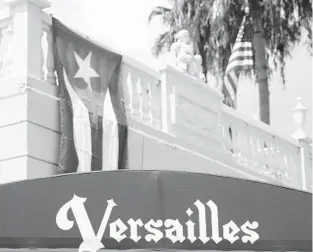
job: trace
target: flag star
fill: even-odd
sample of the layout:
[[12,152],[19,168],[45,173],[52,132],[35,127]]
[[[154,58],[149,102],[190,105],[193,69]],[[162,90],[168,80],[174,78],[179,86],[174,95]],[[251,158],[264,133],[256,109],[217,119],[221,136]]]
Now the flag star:
[[100,77],[98,73],[91,67],[91,52],[89,52],[89,53],[85,59],[83,61],[80,57],[75,51],[74,53],[75,57],[77,62],[79,66],[79,68],[74,77],[75,78],[83,78],[84,80],[87,84],[90,91],[92,91],[90,80],[91,78]]

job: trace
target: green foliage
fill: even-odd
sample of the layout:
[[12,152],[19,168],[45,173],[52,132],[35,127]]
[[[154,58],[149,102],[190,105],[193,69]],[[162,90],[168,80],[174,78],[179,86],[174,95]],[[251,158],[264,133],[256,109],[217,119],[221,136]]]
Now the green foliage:
[[[268,69],[269,76],[275,70],[279,70],[285,83],[284,72],[285,62],[295,44],[297,44],[304,35],[306,36],[306,43],[312,56],[312,0],[233,0],[172,0],[172,9],[162,7],[158,7],[150,14],[149,22],[156,16],[160,16],[162,21],[168,28],[166,32],[160,35],[156,41],[153,51],[155,55],[159,55],[163,49],[167,49],[174,41],[175,34],[181,29],[187,29],[192,36],[195,47],[195,52],[200,53],[203,61],[204,73],[209,71],[217,77],[222,78],[227,66],[233,44],[236,38],[244,13],[244,8],[248,3],[254,26],[254,32],[261,32],[266,44],[267,59],[273,61],[274,69]],[[255,23],[255,19],[261,21],[259,25]]]

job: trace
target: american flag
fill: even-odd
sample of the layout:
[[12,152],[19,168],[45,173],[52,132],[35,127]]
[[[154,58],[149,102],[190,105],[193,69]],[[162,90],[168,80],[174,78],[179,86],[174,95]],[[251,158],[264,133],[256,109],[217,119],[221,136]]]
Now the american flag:
[[251,20],[249,15],[249,11],[247,8],[244,16],[238,33],[236,39],[235,43],[232,49],[232,51],[225,74],[224,79],[224,92],[226,100],[226,104],[236,109],[236,100],[237,90],[240,74],[242,70],[253,67],[253,49],[251,39],[251,32],[248,30],[251,29]]

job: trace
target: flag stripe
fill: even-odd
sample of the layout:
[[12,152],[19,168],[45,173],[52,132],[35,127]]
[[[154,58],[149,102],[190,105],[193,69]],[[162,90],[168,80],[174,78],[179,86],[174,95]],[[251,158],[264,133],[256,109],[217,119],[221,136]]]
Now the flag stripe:
[[254,65],[253,60],[253,49],[252,45],[251,40],[245,41],[245,29],[247,28],[246,23],[247,18],[248,14],[245,14],[238,32],[232,51],[225,73],[224,82],[224,87],[225,85],[224,92],[225,96],[229,95],[230,97],[227,98],[231,99],[231,105],[235,108],[236,104],[236,97],[239,79],[239,75],[241,70],[246,67],[250,67]]
[[231,71],[229,75],[230,78],[228,78],[230,83],[231,84],[233,89],[236,95],[237,91],[237,87],[236,84],[238,80],[238,77],[236,72],[235,71]]
[[237,67],[253,66],[253,59],[245,59],[243,60],[238,60],[234,61],[230,64],[228,66],[226,70],[226,72],[228,75],[230,71],[234,71],[232,70],[239,68]]
[[231,62],[235,60],[240,57],[250,57],[248,58],[252,57],[251,58],[253,57],[253,52],[250,50],[240,50],[233,52],[229,60],[229,62]]
[[231,98],[234,102],[235,98],[235,93],[230,82],[229,81],[229,76],[226,76],[224,80],[225,85],[227,90],[230,95]]
[[[233,91],[233,96],[237,95],[236,94],[237,88],[234,80],[231,75],[228,75],[227,78],[227,82],[229,83],[230,87]],[[234,74],[234,72],[231,73]]]
[[252,48],[252,43],[250,42],[237,42],[236,44],[235,42],[234,48],[233,46],[232,52],[237,50],[241,48]]

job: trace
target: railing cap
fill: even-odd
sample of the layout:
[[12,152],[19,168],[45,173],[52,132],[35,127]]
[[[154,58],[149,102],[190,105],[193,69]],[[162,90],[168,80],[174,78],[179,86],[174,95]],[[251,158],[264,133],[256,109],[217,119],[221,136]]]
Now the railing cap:
[[166,65],[161,68],[159,68],[160,73],[163,75],[167,73],[167,72],[171,72],[184,78],[194,85],[196,85],[218,96],[220,100],[221,98],[222,100],[223,96],[222,94],[218,89],[214,89],[210,87],[208,83],[206,83],[199,79],[197,79],[193,77],[188,74],[181,71],[170,65]]
[[132,57],[127,55],[124,53],[122,53],[123,58],[122,59],[123,63],[129,64],[130,65],[144,72],[145,72],[149,75],[158,80],[159,80],[160,76],[160,74],[157,69],[152,68],[152,67],[137,60]]

